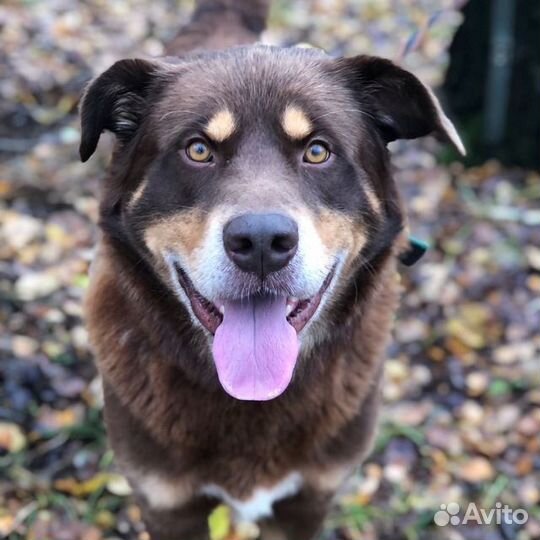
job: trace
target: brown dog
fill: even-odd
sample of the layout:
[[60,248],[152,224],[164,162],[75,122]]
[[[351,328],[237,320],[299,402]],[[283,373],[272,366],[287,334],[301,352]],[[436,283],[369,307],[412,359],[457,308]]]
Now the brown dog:
[[109,437],[118,461],[134,489],[153,540],[206,540],[208,513],[222,501],[230,505],[238,520],[260,520],[264,538],[311,539],[319,529],[334,493],[370,448],[377,415],[383,355],[398,299],[396,260],[403,245],[403,214],[390,169],[386,144],[394,139],[420,137],[433,132],[462,150],[461,141],[431,92],[411,74],[382,59],[367,56],[334,59],[317,50],[250,45],[219,51],[215,49],[254,42],[263,27],[268,6],[266,0],[201,0],[191,22],[169,49],[177,58],[119,61],[89,85],[82,102],[81,159],[90,158],[104,129],[115,133],[117,142],[103,189],[100,222],[103,234],[92,269],[86,310],[89,331],[104,383]]

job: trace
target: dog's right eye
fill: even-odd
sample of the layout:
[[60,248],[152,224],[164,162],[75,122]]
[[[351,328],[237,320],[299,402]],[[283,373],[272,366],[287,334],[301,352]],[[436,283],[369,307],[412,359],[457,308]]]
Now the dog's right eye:
[[322,142],[316,141],[311,143],[304,153],[303,160],[308,163],[315,164],[319,164],[323,163],[329,159],[330,155],[330,151],[327,146]]
[[189,159],[193,161],[201,163],[206,162],[211,162],[213,157],[210,149],[206,143],[202,140],[195,140],[190,143],[186,148],[186,153]]

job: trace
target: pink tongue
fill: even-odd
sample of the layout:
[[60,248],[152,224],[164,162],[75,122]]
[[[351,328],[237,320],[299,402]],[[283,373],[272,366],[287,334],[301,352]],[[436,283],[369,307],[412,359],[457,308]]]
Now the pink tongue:
[[224,389],[232,396],[238,399],[260,401],[269,400],[278,396],[286,389],[292,377],[299,349],[299,345],[296,330],[286,321],[286,297],[256,297],[235,301],[226,301],[223,321],[215,333],[213,344],[213,355],[219,379]]

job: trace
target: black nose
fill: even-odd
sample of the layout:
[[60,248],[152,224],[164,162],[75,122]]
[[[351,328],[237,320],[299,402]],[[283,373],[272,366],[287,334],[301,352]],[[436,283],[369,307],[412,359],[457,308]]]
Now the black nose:
[[285,267],[295,255],[298,245],[298,229],[295,221],[285,215],[277,214],[245,214],[231,220],[225,227],[223,233],[224,245],[229,258],[243,271],[257,274],[263,279],[269,274]]

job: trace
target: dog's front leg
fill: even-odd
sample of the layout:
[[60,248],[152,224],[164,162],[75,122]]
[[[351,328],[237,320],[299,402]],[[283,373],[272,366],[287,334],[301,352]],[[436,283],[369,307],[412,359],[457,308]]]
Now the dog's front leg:
[[[321,492],[309,487],[305,487],[295,495],[289,498],[281,500],[274,504],[274,522],[283,532],[285,540],[313,540],[320,530],[331,503],[333,494],[326,492]],[[267,540],[273,540],[273,536],[269,535]],[[264,533],[261,540],[266,540]]]
[[219,502],[217,499],[205,497],[196,497],[180,507],[173,509],[161,510],[153,509],[147,506],[142,506],[142,516],[150,536],[151,540],[209,540],[208,516]]

